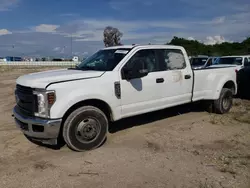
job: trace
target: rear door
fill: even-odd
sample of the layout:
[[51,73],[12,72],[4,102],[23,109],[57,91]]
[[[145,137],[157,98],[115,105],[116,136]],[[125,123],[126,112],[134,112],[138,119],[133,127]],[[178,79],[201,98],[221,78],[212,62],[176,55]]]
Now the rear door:
[[191,101],[192,94],[193,76],[192,72],[191,67],[188,60],[181,49],[175,49],[167,48],[169,49],[164,49],[160,50],[159,54],[159,58],[164,71],[163,77],[164,81],[164,84],[162,88],[162,92],[164,96],[164,100],[162,102],[167,106],[173,106],[175,105],[187,103]]

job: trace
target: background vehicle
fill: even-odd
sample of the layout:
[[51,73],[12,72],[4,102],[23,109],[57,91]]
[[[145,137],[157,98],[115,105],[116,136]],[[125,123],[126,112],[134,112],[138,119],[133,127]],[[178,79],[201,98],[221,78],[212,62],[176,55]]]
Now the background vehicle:
[[79,57],[78,56],[74,56],[72,59],[72,61],[77,62],[79,61]]
[[14,57],[8,56],[3,59],[8,62],[15,61],[22,61],[24,60],[20,57]]
[[205,57],[201,56],[203,57],[191,57],[190,62],[193,69],[196,69],[197,67],[197,69],[204,66],[208,59],[208,56],[203,56]]
[[208,67],[214,64],[218,58],[219,57],[195,57],[191,58],[191,65],[193,69],[201,69],[207,67]]
[[242,97],[246,98],[250,98],[250,91],[249,87],[250,77],[250,55],[240,55],[238,56],[224,56],[217,59],[212,67],[227,67],[234,66],[236,70],[237,74],[238,93],[239,96]]
[[243,68],[246,68],[250,66],[250,55],[244,55],[242,56],[224,56],[217,58],[217,59],[214,64],[213,67],[219,67],[236,66],[237,68],[237,70],[239,70]]
[[137,45],[133,46],[118,46],[101,49],[96,53],[82,62],[75,68],[54,70],[24,75],[17,79],[16,93],[16,105],[13,110],[13,112],[17,125],[27,138],[51,144],[57,144],[58,138],[61,134],[67,144],[72,150],[81,151],[93,149],[100,146],[107,136],[108,128],[110,122],[133,116],[195,101],[206,101],[212,107],[213,112],[222,114],[228,112],[232,105],[232,96],[237,93],[236,76],[234,67],[230,67],[194,70],[192,69],[186,52],[184,48],[179,46],[163,45]]

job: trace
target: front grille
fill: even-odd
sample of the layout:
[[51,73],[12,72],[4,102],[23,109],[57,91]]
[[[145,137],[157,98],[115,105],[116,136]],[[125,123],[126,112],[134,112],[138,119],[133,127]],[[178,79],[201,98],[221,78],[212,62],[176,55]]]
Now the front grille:
[[33,113],[37,111],[36,103],[37,105],[37,99],[36,95],[33,94],[33,90],[32,88],[19,85],[16,85],[16,89],[15,94],[17,99],[16,101],[21,113],[25,115],[32,116],[35,114]]

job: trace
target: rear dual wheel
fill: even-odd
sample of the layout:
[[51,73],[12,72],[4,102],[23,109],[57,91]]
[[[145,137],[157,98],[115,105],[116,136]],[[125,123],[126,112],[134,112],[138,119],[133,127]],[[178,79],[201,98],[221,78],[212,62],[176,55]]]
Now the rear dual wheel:
[[232,90],[227,88],[223,88],[221,91],[219,98],[217,100],[209,101],[203,101],[203,107],[210,113],[214,113],[221,114],[228,113],[230,110],[233,104],[233,94]]
[[222,114],[229,112],[233,104],[233,94],[232,90],[227,88],[223,88],[220,95],[219,99],[215,100],[214,103],[214,107],[215,113]]
[[82,151],[91,150],[96,148],[100,146],[105,140],[107,136],[108,128],[108,120],[105,114],[99,109],[95,107],[91,106],[84,106],[77,109],[70,114],[66,120],[64,124],[63,131],[63,137],[65,141],[69,148],[75,151]]

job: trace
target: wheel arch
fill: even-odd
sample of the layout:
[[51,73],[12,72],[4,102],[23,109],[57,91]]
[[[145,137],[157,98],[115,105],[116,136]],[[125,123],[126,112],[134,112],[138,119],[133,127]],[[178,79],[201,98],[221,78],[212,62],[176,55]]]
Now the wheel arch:
[[223,88],[225,88],[230,89],[233,93],[233,95],[236,95],[237,93],[237,87],[236,83],[232,80],[225,80],[224,78],[224,81],[222,81],[218,84],[216,89],[215,92],[213,99],[218,99]]
[[68,116],[75,110],[83,106],[87,106],[88,105],[96,107],[103,111],[109,121],[113,121],[113,113],[111,108],[105,101],[98,99],[88,99],[86,100],[80,101],[71,106],[64,114],[62,119],[63,123],[64,123]]
[[236,92],[237,94],[237,87],[235,83],[231,80],[228,81],[224,84],[222,88],[232,89],[231,90],[235,96]]

